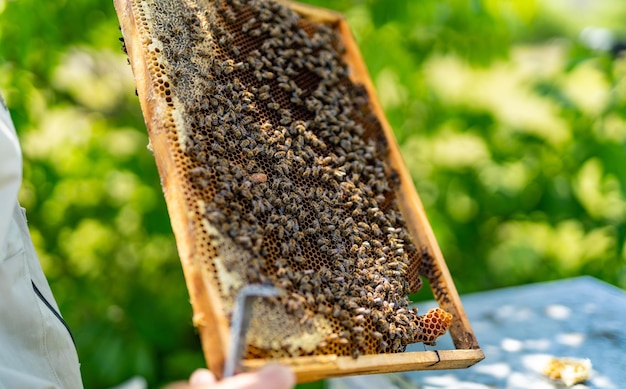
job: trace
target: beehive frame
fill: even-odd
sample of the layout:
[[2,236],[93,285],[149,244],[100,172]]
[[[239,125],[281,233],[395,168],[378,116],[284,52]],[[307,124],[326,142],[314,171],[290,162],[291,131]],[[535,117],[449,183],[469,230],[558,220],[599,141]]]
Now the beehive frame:
[[[471,329],[455,287],[411,179],[403,162],[391,129],[385,117],[366,69],[345,19],[338,13],[292,2],[280,1],[309,21],[328,25],[337,31],[345,48],[343,59],[350,69],[350,80],[364,86],[369,96],[369,105],[379,122],[388,147],[388,163],[398,175],[399,188],[396,192],[400,209],[415,245],[426,248],[432,259],[423,271],[441,308],[454,316],[449,331],[457,350],[449,350],[363,355],[355,359],[349,356],[323,355],[281,358],[280,361],[293,367],[300,383],[324,378],[356,374],[368,374],[414,370],[464,368],[472,365],[484,358]],[[163,94],[163,85],[155,81],[155,71],[149,48],[152,42],[142,29],[146,16],[138,11],[137,3],[149,7],[150,1],[114,0],[127,50],[137,85],[137,90],[160,175],[194,312],[194,324],[199,330],[204,352],[209,366],[219,376],[222,370],[229,337],[229,319],[220,313],[222,305],[214,283],[208,275],[198,248],[198,241],[203,237],[196,236],[192,227],[195,210],[187,203],[183,175],[177,169],[177,157],[172,136],[181,125],[181,118],[172,113],[171,96]],[[247,359],[242,363],[245,368],[254,370],[268,361],[263,359]]]

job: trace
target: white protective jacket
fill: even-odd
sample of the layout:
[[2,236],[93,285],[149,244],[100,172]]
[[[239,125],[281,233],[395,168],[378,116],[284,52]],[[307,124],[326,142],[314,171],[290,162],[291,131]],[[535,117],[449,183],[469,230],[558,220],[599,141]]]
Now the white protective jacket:
[[0,388],[13,389],[66,389],[82,388],[78,358],[69,329],[63,320],[41,268],[29,234],[24,210],[17,203],[17,194],[21,184],[22,168],[21,152],[15,130],[5,105],[0,96]]

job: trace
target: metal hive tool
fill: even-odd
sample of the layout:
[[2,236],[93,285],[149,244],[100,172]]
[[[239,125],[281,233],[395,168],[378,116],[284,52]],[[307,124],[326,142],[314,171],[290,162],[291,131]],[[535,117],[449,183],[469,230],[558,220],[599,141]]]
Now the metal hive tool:
[[[293,366],[300,382],[341,375],[422,369],[467,367],[483,359],[446,266],[346,22],[338,13],[282,1],[241,0],[185,1],[114,0],[166,199],[204,352],[211,369],[220,375],[228,345],[230,321],[237,293],[246,285],[271,285],[282,291],[279,296],[253,302],[242,367],[255,368],[274,358]],[[441,308],[419,315],[406,296],[421,289],[421,276],[427,280]],[[431,344],[449,328],[456,349],[405,353],[406,344],[420,342]]]

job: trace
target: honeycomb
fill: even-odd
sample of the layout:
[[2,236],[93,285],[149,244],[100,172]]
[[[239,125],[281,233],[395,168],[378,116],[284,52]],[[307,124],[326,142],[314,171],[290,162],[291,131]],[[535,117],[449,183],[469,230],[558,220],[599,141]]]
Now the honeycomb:
[[592,365],[590,359],[570,358],[551,358],[543,368],[542,372],[551,379],[561,381],[567,388],[583,382],[590,378],[592,371]]
[[450,327],[452,316],[437,307],[421,317],[406,296],[421,289],[420,272],[427,272],[432,259],[426,249],[414,245],[398,205],[399,175],[388,163],[388,141],[372,109],[365,86],[352,82],[341,37],[333,25],[304,18],[281,2],[254,0],[215,0],[209,1],[135,0],[130,3],[139,22],[138,28],[153,88],[167,106],[160,125],[167,133],[186,206],[190,214],[194,248],[223,303],[221,315],[230,319],[238,290],[245,284],[276,285],[282,292],[280,297],[254,303],[245,358],[270,358],[328,354],[354,356],[404,351],[407,344],[418,342],[431,344]]

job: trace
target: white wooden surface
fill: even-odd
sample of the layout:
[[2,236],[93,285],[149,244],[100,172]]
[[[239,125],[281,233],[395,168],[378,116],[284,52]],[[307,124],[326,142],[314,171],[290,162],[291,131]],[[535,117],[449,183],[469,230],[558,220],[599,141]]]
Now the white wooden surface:
[[[626,292],[589,276],[522,286],[462,296],[462,301],[479,343],[485,354],[485,360],[470,368],[461,370],[425,371],[371,376],[349,377],[329,380],[327,387],[331,389],[373,388],[434,389],[489,389],[493,388],[516,389],[528,388],[539,389],[564,388],[562,384],[551,380],[541,374],[541,369],[550,357],[588,358],[592,361],[593,369],[591,379],[573,388],[619,389],[626,388]],[[425,349],[454,349],[450,338],[439,340],[438,346]],[[420,303],[419,308],[422,313],[430,308],[431,304]],[[424,345],[411,345],[410,350],[424,350]]]

